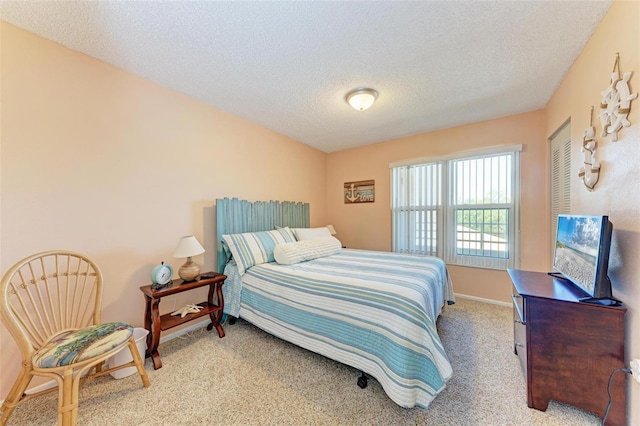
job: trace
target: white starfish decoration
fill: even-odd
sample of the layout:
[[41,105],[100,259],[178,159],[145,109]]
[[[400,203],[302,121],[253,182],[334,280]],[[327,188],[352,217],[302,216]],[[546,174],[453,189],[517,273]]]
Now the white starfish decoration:
[[170,314],[173,315],[181,315],[181,318],[184,318],[187,314],[192,313],[198,313],[203,307],[199,305],[193,304],[188,304],[183,307],[179,309],[172,313]]

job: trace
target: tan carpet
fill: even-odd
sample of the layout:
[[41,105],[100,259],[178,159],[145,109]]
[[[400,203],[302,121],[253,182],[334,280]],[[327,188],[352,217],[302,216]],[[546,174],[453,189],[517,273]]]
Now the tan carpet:
[[[215,333],[202,329],[159,346],[164,368],[154,371],[148,359],[146,365],[152,385],[144,390],[137,375],[118,380],[108,376],[87,382],[80,392],[79,425],[158,425],[162,424],[295,425],[305,424],[344,425],[598,425],[598,417],[574,408],[552,402],[546,413],[527,408],[525,384],[517,358],[513,353],[512,311],[508,308],[458,298],[458,304],[447,307],[439,323],[440,333],[454,369],[454,376],[428,410],[401,408],[391,401],[374,379],[369,379],[369,386],[362,391],[356,384],[359,374],[356,370],[301,349],[269,335],[243,321],[225,327],[227,336],[220,340]],[[56,392],[22,405],[15,410],[9,425],[52,425],[56,423]]]

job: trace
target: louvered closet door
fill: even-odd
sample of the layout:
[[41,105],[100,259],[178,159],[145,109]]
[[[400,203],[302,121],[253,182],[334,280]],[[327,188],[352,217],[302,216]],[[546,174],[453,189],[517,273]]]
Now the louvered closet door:
[[568,214],[571,210],[570,186],[571,172],[571,137],[570,122],[567,122],[551,139],[551,235],[551,241],[552,245],[551,256],[553,257],[555,245],[557,222],[557,218],[559,214]]

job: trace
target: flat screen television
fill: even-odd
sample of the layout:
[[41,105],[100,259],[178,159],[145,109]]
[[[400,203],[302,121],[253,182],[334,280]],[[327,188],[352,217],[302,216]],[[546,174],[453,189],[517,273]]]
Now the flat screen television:
[[553,268],[560,273],[561,278],[567,279],[588,295],[580,300],[586,302],[597,303],[605,305],[615,305],[620,303],[612,297],[611,283],[608,277],[608,266],[613,226],[606,216],[568,215],[559,215],[558,219],[553,264]]

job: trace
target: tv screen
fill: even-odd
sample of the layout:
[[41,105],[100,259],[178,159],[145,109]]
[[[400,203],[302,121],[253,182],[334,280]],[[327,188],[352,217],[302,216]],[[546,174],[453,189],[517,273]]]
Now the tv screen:
[[585,292],[592,298],[601,299],[612,299],[611,285],[607,275],[612,227],[607,216],[559,215],[558,220],[553,267],[565,277]]

